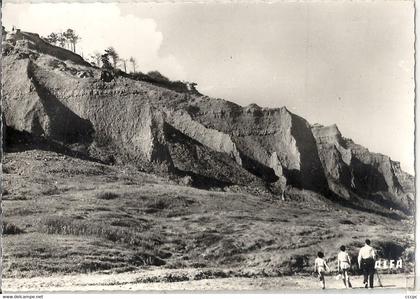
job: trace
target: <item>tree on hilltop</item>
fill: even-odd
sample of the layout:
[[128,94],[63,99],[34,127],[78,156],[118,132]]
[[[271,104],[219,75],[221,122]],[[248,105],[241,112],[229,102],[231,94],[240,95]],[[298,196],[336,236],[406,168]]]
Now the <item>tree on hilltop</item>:
[[71,50],[74,52],[76,52],[76,46],[77,42],[81,39],[76,33],[74,30],[69,28],[64,32],[62,34],[66,40],[69,46],[70,50]]
[[113,67],[116,68],[119,57],[119,55],[113,47],[110,47],[106,49],[105,52],[110,58],[111,56]]
[[127,68],[126,63],[127,65],[127,59],[121,58],[118,60],[121,62],[124,69],[124,72],[127,73]]
[[53,32],[49,34],[45,39],[48,43],[55,45],[58,43],[59,39],[59,34]]
[[106,53],[102,55],[101,54],[102,67],[101,71],[101,75],[100,79],[105,82],[111,82],[113,79],[114,81],[116,76],[116,72],[115,70],[112,66],[109,60],[109,55],[110,54]]
[[58,39],[57,41],[60,46],[64,48],[66,45],[66,39],[63,34],[64,33],[59,33],[58,35]]
[[58,45],[64,48],[66,48],[74,52],[76,52],[76,45],[81,38],[79,37],[73,29],[68,29],[64,32],[61,32],[57,33],[53,32],[49,34],[46,38],[44,38],[47,42],[54,45]]
[[102,68],[107,69],[112,69],[112,66],[109,60],[109,54],[105,53],[106,54],[101,55]]
[[136,68],[137,64],[135,59],[134,57],[130,57],[129,60],[129,61],[132,65],[133,71],[133,73],[136,73]]
[[90,57],[95,65],[98,67],[102,66],[101,65],[101,54],[98,52],[94,52],[94,53],[90,55]]

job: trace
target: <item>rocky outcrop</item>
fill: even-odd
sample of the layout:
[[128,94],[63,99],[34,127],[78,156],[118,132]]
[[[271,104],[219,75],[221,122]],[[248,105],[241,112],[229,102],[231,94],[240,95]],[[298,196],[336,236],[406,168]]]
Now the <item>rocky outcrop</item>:
[[346,199],[351,199],[354,194],[367,200],[371,200],[387,208],[403,210],[407,213],[412,213],[414,210],[414,189],[410,186],[415,186],[413,177],[403,172],[400,167],[398,162],[393,161],[388,157],[384,155],[370,152],[365,148],[359,145],[355,144],[352,140],[343,138],[336,125],[328,126],[319,126],[313,126],[312,130],[316,139],[319,153],[329,185],[330,189]]
[[203,98],[191,104],[190,111],[194,111],[193,118],[207,127],[230,135],[240,153],[243,166],[250,171],[271,181],[276,181],[280,177],[284,177],[290,185],[320,191],[326,189],[327,184],[321,163],[319,159],[315,140],[312,134],[310,126],[304,119],[293,114],[284,107],[279,109],[270,109],[262,108],[254,104],[247,107],[241,107],[232,103],[221,100],[210,100]]
[[[164,122],[162,113],[152,107],[148,103],[125,98],[112,98],[108,95],[101,97],[92,97],[90,91],[84,94],[78,93],[77,89],[80,85],[79,79],[67,77],[63,85],[63,77],[50,70],[39,66],[29,58],[16,60],[9,56],[5,60],[3,88],[4,93],[4,113],[7,124],[16,130],[29,132],[37,136],[41,136],[65,144],[71,144],[75,143],[84,144],[86,151],[91,151],[94,156],[102,157],[108,156],[113,160],[124,162],[130,161],[139,164],[151,162],[164,163],[170,168],[171,162],[165,143],[163,130]],[[98,84],[91,84],[90,90],[99,87]]]
[[192,178],[192,185],[201,188],[222,188],[233,185],[239,185],[249,187],[255,191],[262,192],[267,191],[263,180],[253,175],[236,162],[229,152],[225,152],[218,150],[214,150],[213,147],[207,146],[194,139],[167,123],[165,132],[170,155],[174,165],[175,172],[182,176],[188,176]]
[[181,110],[175,111],[168,111],[166,114],[166,118],[169,123],[183,133],[191,138],[196,140],[206,146],[218,152],[226,153],[235,160],[237,164],[242,165],[242,162],[239,151],[237,149],[235,144],[229,135],[211,128],[207,128],[200,123],[192,119],[190,115],[186,112]]
[[92,128],[90,122],[81,118],[63,104],[52,94],[39,83],[34,75],[34,70],[36,67],[29,59],[13,61],[11,64],[6,64],[3,70],[4,77],[3,86],[3,94],[4,98],[3,107],[6,123],[11,125],[17,130],[30,132],[36,135],[43,136],[67,143],[73,143],[81,140],[86,141],[91,140]]

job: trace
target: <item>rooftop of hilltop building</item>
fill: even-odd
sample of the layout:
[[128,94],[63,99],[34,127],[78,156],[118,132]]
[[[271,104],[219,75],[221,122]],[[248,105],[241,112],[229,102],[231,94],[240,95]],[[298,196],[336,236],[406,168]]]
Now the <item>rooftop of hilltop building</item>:
[[2,28],[2,36],[5,36],[5,40],[8,41],[15,41],[19,39],[22,39],[23,37],[21,33],[21,30],[17,28],[13,27],[11,31],[7,32],[3,26]]

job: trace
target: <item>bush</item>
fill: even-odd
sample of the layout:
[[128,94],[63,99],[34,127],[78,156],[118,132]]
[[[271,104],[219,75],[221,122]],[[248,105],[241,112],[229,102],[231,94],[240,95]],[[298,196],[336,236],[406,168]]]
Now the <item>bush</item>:
[[146,81],[150,80],[150,77],[145,74],[141,72],[137,72],[133,73],[131,73],[127,76],[130,78],[138,81]]
[[165,275],[165,276],[163,280],[170,283],[173,282],[177,282],[188,281],[191,279],[185,274],[173,274],[172,273]]
[[158,198],[160,199],[156,199],[152,202],[147,205],[148,208],[151,209],[162,210],[168,208],[169,206],[168,200],[166,199]]
[[48,196],[51,195],[55,195],[60,193],[59,189],[56,187],[52,187],[54,188],[49,188],[41,191],[41,194],[44,195]]
[[283,266],[284,266],[288,274],[293,274],[303,272],[310,270],[310,268],[309,257],[305,255],[292,255],[289,260],[285,260],[282,265]]
[[11,223],[3,222],[3,234],[6,235],[11,235],[20,234],[24,232],[24,231],[15,225]]
[[114,199],[119,197],[119,195],[115,193],[111,192],[101,192],[96,194],[96,198],[101,199],[109,200]]
[[195,87],[198,84],[194,83],[190,83],[190,88],[186,83],[179,81],[172,81],[167,78],[157,71],[153,71],[146,74],[139,72],[132,73],[128,74],[122,74],[120,75],[137,81],[141,81],[148,82],[154,84],[173,90],[177,92],[186,93],[192,93],[199,94]]
[[378,256],[387,259],[391,260],[392,259],[396,260],[400,258],[404,252],[406,248],[403,245],[393,241],[378,241],[376,245],[379,247],[379,251],[378,249],[377,252]]
[[145,253],[137,253],[130,259],[130,263],[135,265],[137,266],[148,265],[161,266],[166,264],[167,263],[158,257]]
[[48,66],[49,66],[55,69],[57,68],[64,69],[64,70],[67,69],[67,65],[63,62],[59,60],[55,59],[52,59],[48,61]]
[[354,223],[352,221],[348,220],[340,220],[339,222],[340,224],[349,225],[354,225]]
[[167,77],[163,76],[160,72],[156,71],[150,71],[152,72],[148,72],[147,75],[149,78],[157,82],[166,83],[170,82],[170,81]]

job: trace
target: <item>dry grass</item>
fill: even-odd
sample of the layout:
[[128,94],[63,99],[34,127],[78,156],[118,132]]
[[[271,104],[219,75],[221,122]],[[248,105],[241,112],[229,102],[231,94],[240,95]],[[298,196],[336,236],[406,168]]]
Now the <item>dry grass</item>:
[[111,229],[107,227],[102,223],[90,223],[86,221],[82,221],[68,217],[54,216],[48,216],[41,220],[40,231],[50,234],[93,236],[101,237],[114,242],[121,242],[130,245],[139,245],[138,240],[140,239],[136,232],[122,229]]
[[[122,272],[153,265],[159,265],[169,269],[211,267],[213,272],[203,273],[189,279],[200,279],[208,277],[237,276],[243,277],[288,275],[310,273],[316,253],[323,250],[329,263],[334,263],[340,245],[345,245],[354,258],[365,237],[372,239],[373,245],[384,255],[401,255],[407,261],[405,270],[409,271],[414,263],[413,221],[409,219],[400,221],[341,207],[311,192],[295,190],[300,200],[284,202],[237,193],[205,191],[179,185],[130,169],[120,169],[68,158],[64,159],[58,155],[37,151],[28,151],[23,153],[6,154],[6,165],[10,172],[4,175],[9,197],[25,196],[26,200],[7,200],[3,202],[4,214],[7,222],[25,230],[24,234],[4,235],[4,273],[6,277],[48,275],[55,273],[80,273],[100,271]],[[39,190],[48,190],[53,181],[59,193],[47,191],[45,195]],[[167,277],[168,281],[186,278],[180,277]],[[43,159],[52,163],[42,164]],[[18,175],[23,169],[26,174]]]

